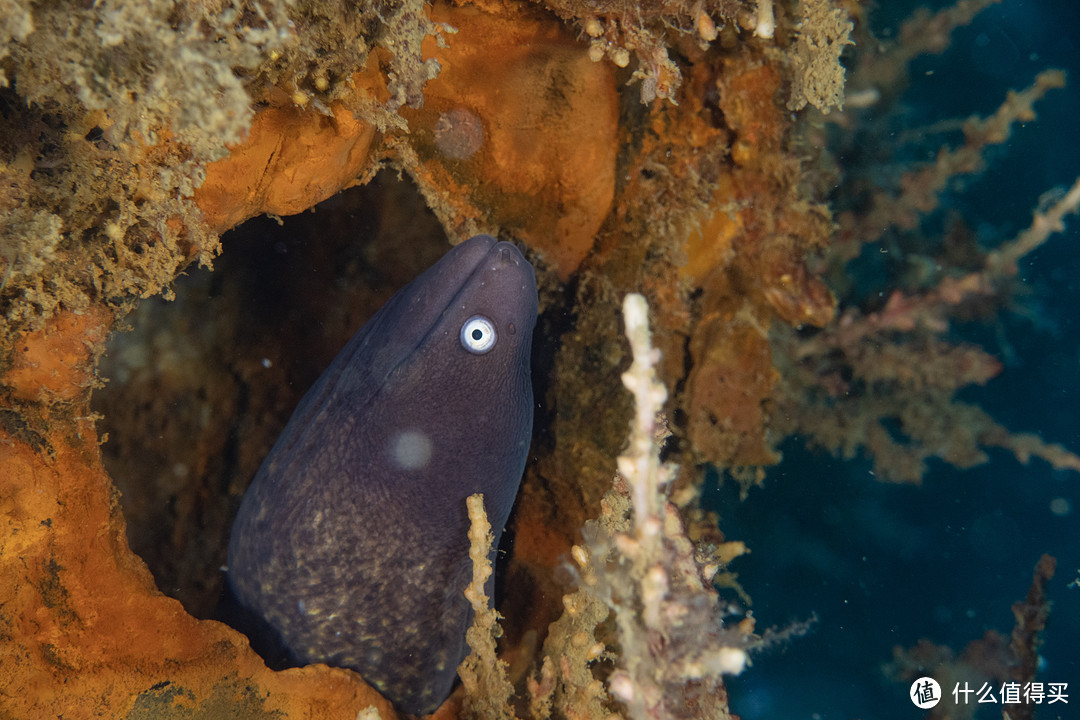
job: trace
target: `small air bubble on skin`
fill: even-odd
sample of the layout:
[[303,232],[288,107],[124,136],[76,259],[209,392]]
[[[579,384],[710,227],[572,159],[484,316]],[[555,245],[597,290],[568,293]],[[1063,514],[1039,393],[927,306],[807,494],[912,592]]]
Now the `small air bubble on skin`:
[[430,438],[424,433],[415,429],[408,429],[397,434],[392,441],[391,455],[394,462],[399,468],[406,470],[418,470],[426,467],[431,458],[432,446]]

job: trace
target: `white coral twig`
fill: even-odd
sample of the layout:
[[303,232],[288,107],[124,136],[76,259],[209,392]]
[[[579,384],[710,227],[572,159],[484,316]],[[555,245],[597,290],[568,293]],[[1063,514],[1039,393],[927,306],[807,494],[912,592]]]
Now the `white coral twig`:
[[667,398],[666,388],[657,378],[654,367],[659,358],[659,351],[651,347],[651,335],[648,324],[648,305],[640,294],[628,294],[624,300],[623,309],[626,334],[631,346],[633,361],[630,367],[622,376],[623,384],[634,394],[635,412],[627,453],[618,458],[618,470],[624,478],[636,480],[631,484],[636,532],[639,540],[654,537],[658,531],[659,506],[662,499],[660,491],[670,476],[661,465],[655,447],[656,420]]
[[675,467],[661,463],[656,421],[668,394],[654,371],[660,354],[651,346],[647,304],[641,295],[627,295],[623,307],[626,330],[634,361],[621,378],[635,398],[635,411],[627,451],[617,459],[620,481],[628,487],[632,503],[632,532],[609,536],[597,535],[591,540],[590,557],[614,559],[614,563],[591,563],[587,585],[613,609],[622,652],[607,685],[612,695],[626,704],[629,718],[712,716],[711,708],[720,712],[721,675],[741,672],[747,661],[745,637],[736,629],[724,628],[717,596],[696,557],[677,510],[667,500],[664,489],[674,474]]

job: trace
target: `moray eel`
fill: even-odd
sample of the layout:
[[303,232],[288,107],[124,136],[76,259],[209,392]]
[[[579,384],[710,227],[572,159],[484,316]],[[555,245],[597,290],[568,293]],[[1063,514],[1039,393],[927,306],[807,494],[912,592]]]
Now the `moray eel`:
[[354,669],[401,710],[415,715],[431,712],[449,695],[466,648],[464,637],[472,612],[462,593],[471,577],[466,497],[480,491],[497,541],[512,507],[526,460],[534,415],[529,349],[539,307],[533,268],[513,245],[481,234],[460,244],[394,296],[360,329],[301,401],[243,498],[228,547],[228,582],[236,603],[276,634],[291,664],[321,663]]

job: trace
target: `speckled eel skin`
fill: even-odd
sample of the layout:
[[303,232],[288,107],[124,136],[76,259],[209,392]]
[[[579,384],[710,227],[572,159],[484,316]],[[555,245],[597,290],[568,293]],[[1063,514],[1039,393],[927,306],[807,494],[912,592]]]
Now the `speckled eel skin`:
[[538,303],[533,268],[513,245],[481,234],[453,248],[441,260],[397,293],[350,341],[300,403],[245,495],[232,531],[228,552],[228,578],[235,601],[278,634],[293,663],[321,663],[354,669],[405,713],[422,714],[432,711],[448,696],[467,648],[463,639],[472,614],[462,592],[472,575],[468,552],[466,497],[480,491],[496,538],[507,521],[526,461],[533,419],[530,350]]

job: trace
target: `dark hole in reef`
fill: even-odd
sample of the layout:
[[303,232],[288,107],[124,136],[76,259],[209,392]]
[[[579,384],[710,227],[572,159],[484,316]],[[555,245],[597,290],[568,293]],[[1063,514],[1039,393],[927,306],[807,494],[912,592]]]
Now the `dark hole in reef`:
[[385,172],[367,186],[346,191],[302,214],[280,220],[257,217],[225,234],[213,272],[193,267],[175,282],[176,301],[147,300],[126,320],[133,330],[111,336],[99,373],[110,381],[93,395],[93,408],[104,416],[100,426],[109,439],[102,447],[106,467],[120,491],[131,548],[147,563],[161,591],[177,599],[196,617],[211,617],[219,597],[231,523],[243,493],[300,398],[354,332],[400,287],[442,256],[448,245],[443,231],[413,186]]

